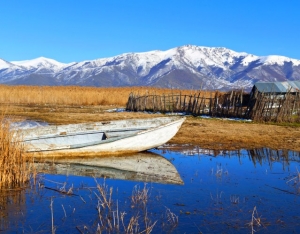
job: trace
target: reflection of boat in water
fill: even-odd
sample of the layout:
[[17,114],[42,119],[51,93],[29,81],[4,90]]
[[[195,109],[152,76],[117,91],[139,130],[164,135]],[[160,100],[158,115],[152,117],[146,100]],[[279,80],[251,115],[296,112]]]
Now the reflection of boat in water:
[[185,119],[180,117],[161,117],[159,118],[123,120],[102,122],[53,126],[39,127],[32,129],[21,129],[17,131],[23,136],[23,140],[29,152],[37,152],[43,155],[60,156],[85,156],[102,155],[114,153],[129,153],[142,151],[162,145],[171,139],[177,132]]
[[172,184],[184,184],[178,172],[172,163],[160,155],[149,152],[142,152],[131,155],[105,156],[101,157],[69,158],[44,158],[35,164],[37,171],[49,174],[58,174],[73,175],[86,176],[103,177],[116,179],[133,180],[139,181]]

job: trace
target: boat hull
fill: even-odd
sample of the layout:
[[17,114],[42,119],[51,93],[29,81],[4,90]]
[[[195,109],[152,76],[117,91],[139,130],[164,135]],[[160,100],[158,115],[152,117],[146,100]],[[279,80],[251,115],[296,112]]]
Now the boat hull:
[[[61,157],[59,156],[65,157],[66,155],[73,156],[87,156],[98,155],[119,154],[123,154],[143,151],[157,147],[169,141],[177,133],[185,119],[186,118],[170,118],[169,121],[163,120],[164,124],[153,126],[155,121],[149,120],[151,123],[149,128],[145,130],[138,130],[134,131],[134,129],[143,129],[147,128],[147,124],[141,125],[142,121],[138,122],[141,124],[131,129],[127,126],[126,130],[129,134],[124,134],[120,136],[109,138],[105,140],[99,139],[98,143],[94,138],[92,141],[79,144],[64,144],[60,145],[57,143],[67,138],[67,136],[61,137],[62,132],[67,135],[69,133],[63,131],[71,127],[66,125],[66,129],[61,125],[59,130],[60,134],[57,139],[53,136],[49,137],[45,137],[44,133],[48,131],[45,127],[43,132],[39,129],[35,131],[33,130],[29,131],[24,142],[27,146],[28,151],[37,155],[46,156]],[[91,131],[97,130],[97,133],[91,132],[88,134],[94,134],[101,139],[102,135],[98,131],[108,131],[109,126],[105,125],[106,130],[99,127],[97,127]],[[76,136],[76,125],[72,125],[73,131],[70,137]],[[118,121],[112,121],[110,124],[115,126]],[[133,123],[135,120],[128,120]],[[77,127],[82,126],[82,124],[77,126]],[[81,130],[81,135],[84,135]],[[116,128],[114,131],[117,132]]]

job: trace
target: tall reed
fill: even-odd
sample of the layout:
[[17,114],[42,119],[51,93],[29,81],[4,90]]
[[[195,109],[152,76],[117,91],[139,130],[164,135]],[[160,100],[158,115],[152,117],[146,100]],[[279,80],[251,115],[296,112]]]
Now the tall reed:
[[182,90],[148,87],[90,87],[68,86],[14,86],[0,85],[0,103],[13,104],[26,104],[49,105],[118,105],[125,106],[127,102],[130,93],[137,93],[140,95],[154,94],[159,95],[173,93],[191,94],[194,90]]
[[23,187],[30,178],[31,168],[28,162],[29,157],[26,154],[24,146],[20,140],[20,136],[15,132],[11,131],[10,128],[11,122],[6,118],[2,116],[0,119],[0,189],[10,189]]
[[[113,188],[111,187],[109,188],[105,183],[99,184],[96,180],[98,193],[94,194],[97,196],[98,202],[97,208],[99,221],[96,233],[151,233],[157,221],[152,222],[148,215],[147,208],[147,204],[149,197],[149,188],[145,185],[143,189],[136,187],[133,192],[131,203],[131,209],[135,208],[136,205],[137,210],[129,210],[122,212],[119,210],[118,201],[115,202],[112,198]],[[125,215],[128,213],[132,215],[129,217]]]

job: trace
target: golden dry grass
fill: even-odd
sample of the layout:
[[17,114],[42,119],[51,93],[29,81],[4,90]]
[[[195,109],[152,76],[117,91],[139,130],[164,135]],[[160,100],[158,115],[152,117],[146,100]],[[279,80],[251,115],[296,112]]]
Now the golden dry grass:
[[18,134],[14,133],[15,132],[10,131],[10,121],[3,117],[1,117],[0,122],[0,189],[7,188],[18,188],[24,186],[26,182],[28,182],[30,178],[31,170],[30,165],[28,162],[28,158],[25,152],[24,146],[20,141]]
[[200,146],[203,148],[212,149],[249,149],[266,147],[274,149],[286,149],[300,151],[300,127],[291,126],[282,126],[258,123],[239,122],[227,120],[205,119],[189,117],[185,122],[177,134],[170,142],[171,143],[187,144],[187,143]]
[[[184,91],[152,88],[146,87],[100,88],[68,87],[42,87],[14,86],[0,86],[0,102],[8,104],[0,106],[0,111],[15,116],[22,116],[26,118],[45,121],[54,124],[63,124],[123,119],[138,118],[150,118],[162,115],[137,112],[130,112],[110,113],[104,111],[116,107],[124,107],[129,94],[133,92],[142,94],[147,93],[166,94],[172,92],[191,94],[194,91],[186,90]],[[266,147],[274,149],[287,149],[300,151],[300,128],[291,125],[283,126],[274,125],[259,123],[250,123],[190,117],[187,119],[178,133],[169,143],[191,144],[197,145],[203,148],[216,149],[238,149],[243,148],[248,149]],[[210,97],[210,92],[205,93]]]
[[61,106],[57,105],[18,105],[2,105],[0,108],[0,112],[5,112],[10,115],[21,117],[29,119],[41,121],[45,121],[51,124],[63,124],[76,123],[89,122],[109,120],[116,120],[138,118],[151,118],[155,116],[162,116],[158,114],[149,114],[137,112],[126,112],[110,113],[105,110],[116,108],[116,106],[69,106],[65,105]]
[[[173,90],[160,88],[146,87],[109,87],[105,88],[99,87],[90,87],[68,86],[57,86],[53,87],[47,86],[12,86],[0,85],[0,103],[13,104],[17,104],[60,105],[116,105],[125,106],[127,102],[130,93],[132,92],[139,95],[152,94],[163,95],[161,94],[177,93],[188,94],[195,93],[195,91],[187,90]],[[207,95],[210,95],[210,92],[203,92]]]

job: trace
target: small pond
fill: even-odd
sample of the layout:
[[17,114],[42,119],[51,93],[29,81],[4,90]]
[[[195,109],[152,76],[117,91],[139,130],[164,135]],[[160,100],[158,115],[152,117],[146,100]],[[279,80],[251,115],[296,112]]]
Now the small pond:
[[300,227],[300,153],[291,151],[276,151],[265,148],[252,150],[226,151],[213,151],[187,146],[165,145],[160,148],[132,155],[82,159],[66,159],[36,163],[36,169],[40,172],[35,181],[31,181],[30,188],[17,191],[2,191],[0,199],[0,230],[5,233],[92,233],[98,232],[107,233],[141,232],[145,230],[154,233],[300,233]]

